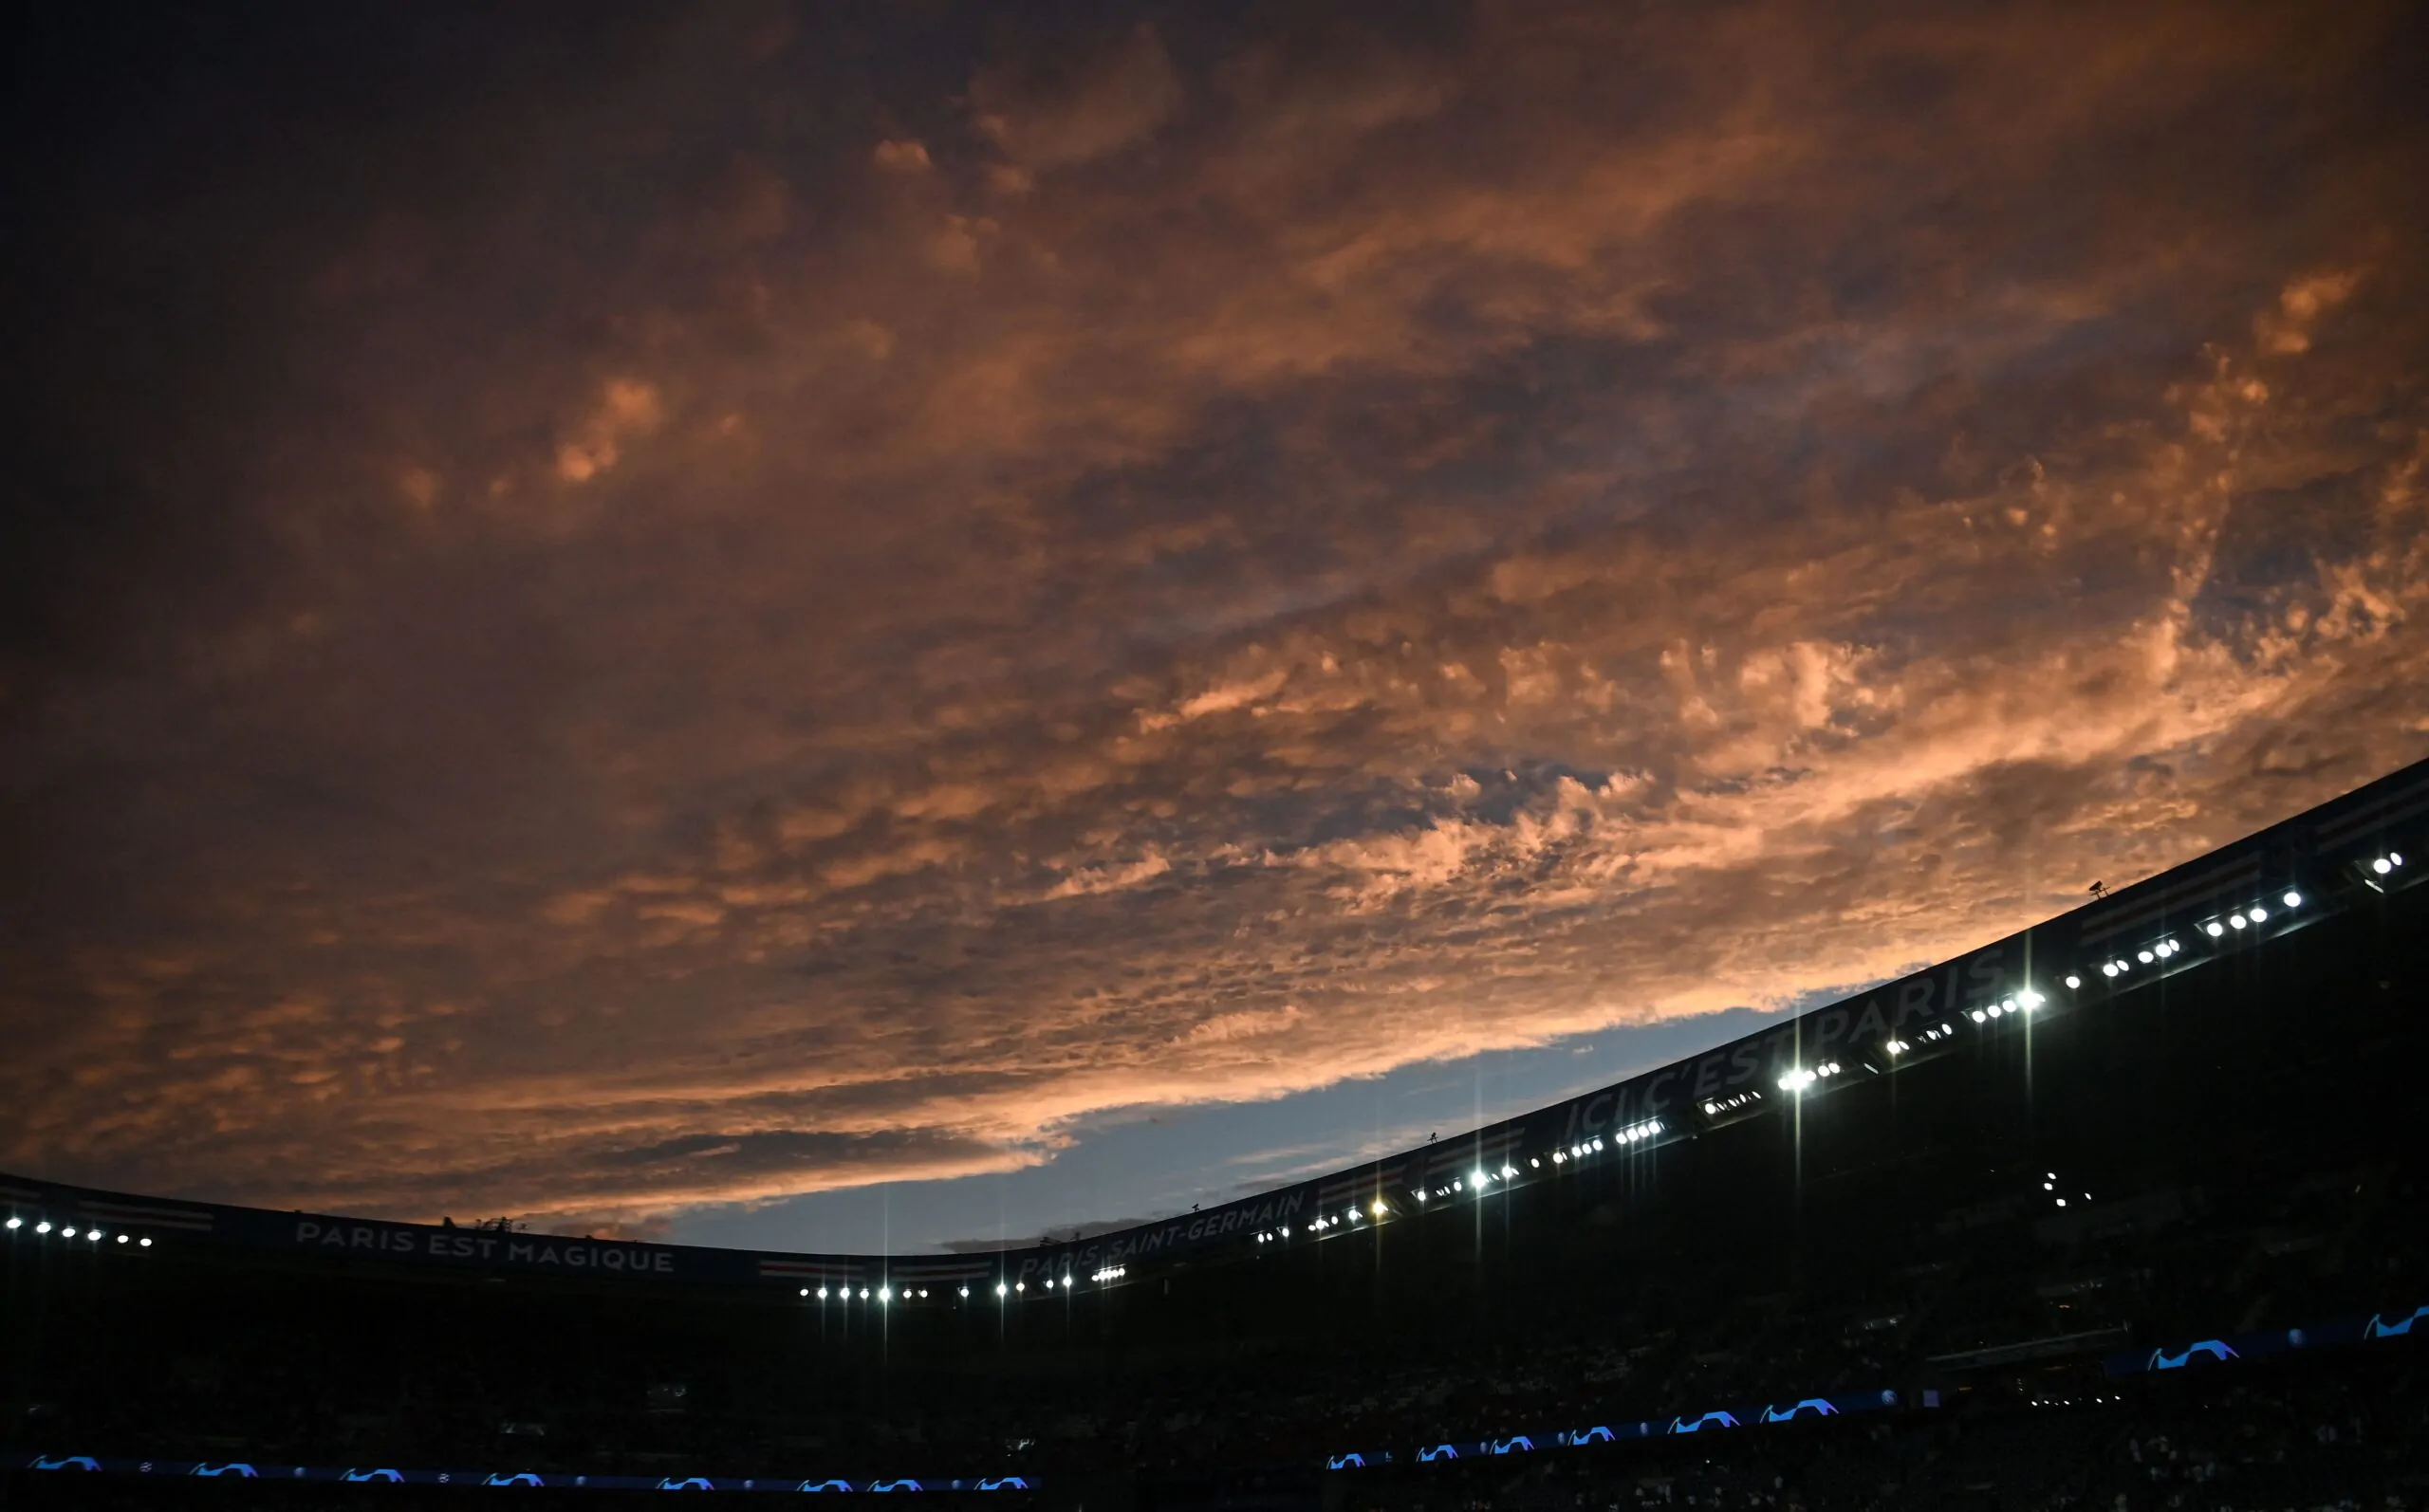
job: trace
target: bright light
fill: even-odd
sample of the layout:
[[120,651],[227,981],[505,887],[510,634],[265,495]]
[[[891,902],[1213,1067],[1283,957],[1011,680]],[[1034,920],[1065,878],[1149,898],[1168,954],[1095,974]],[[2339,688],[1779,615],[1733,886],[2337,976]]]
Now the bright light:
[[1345,1209],[1345,1217],[1352,1222],[1359,1218],[1360,1215],[1355,1206]]
[[2255,923],[2264,922],[2269,916],[2266,911],[2258,905],[2254,905],[2247,912],[2251,920]]
[[1046,1288],[1050,1290],[1054,1287],[1055,1283],[1054,1280],[1049,1277],[1045,1280],[1043,1283]]
[[2054,1191],[2054,1182],[2049,1180],[2045,1180],[2044,1187],[2044,1190]]
[[1472,1180],[1474,1185],[1480,1189],[1488,1184],[1491,1178],[1488,1172],[1480,1169],[1472,1173]]
[[[1976,1023],[1981,1023],[1987,1022],[1988,1015],[1984,1010],[1975,1009],[1970,1011],[1969,1017]],[[1787,1085],[1784,1079],[1783,1086]]]
[[2249,921],[2243,913],[2238,913],[2231,915],[2228,921],[2231,928],[2239,931],[2247,927]]
[[76,1237],[78,1230],[72,1226],[66,1226],[62,1229],[63,1237],[72,1238]]
[[958,1289],[958,1294],[960,1298],[965,1300],[969,1298],[970,1294],[969,1286],[965,1285]]
[[2388,857],[2383,857],[2374,860],[2371,864],[2372,871],[2378,875],[2383,876],[2388,875],[2392,871],[2393,864]]
[[1501,1175],[1506,1179],[1514,1178],[1518,1173],[1514,1167],[1505,1165],[1501,1171]]
[[827,1300],[829,1293],[829,1289],[823,1285],[817,1288],[816,1294],[817,1298],[822,1300]]
[[2290,910],[2300,907],[2304,896],[2297,891],[2290,890],[2282,895],[2282,901],[2285,907]]
[[860,1299],[865,1300],[869,1299],[870,1294],[868,1289],[864,1287],[860,1292]]
[[2403,857],[2400,853],[2390,852],[2386,857],[2393,867],[2401,867],[2405,864]]
[[125,1244],[129,1242],[130,1235],[121,1233],[117,1236],[117,1242],[121,1244]]
[[2203,927],[2206,932],[2215,938],[2224,935],[2225,928],[2218,921],[2214,920],[2206,923]]
[[87,1230],[86,1238],[91,1241],[100,1241],[103,1236],[102,1231],[96,1228]]
[[799,1290],[799,1296],[806,1298],[810,1295],[809,1288],[804,1287]]
[[2018,1001],[2028,1009],[2038,1008],[2047,999],[2035,989],[2026,988],[2019,992]]
[[144,1237],[139,1240],[139,1247],[150,1247],[153,1244],[153,1240],[148,1237]]
[[2064,979],[2065,986],[2071,989],[2078,989],[2081,986],[2081,979],[2079,975],[2073,974],[2068,974]]
[[2057,1207],[2063,1208],[2067,1206],[2067,1200],[2063,1198],[2054,1199]]
[[2137,957],[2140,962],[2146,965],[2152,964],[2156,958],[2151,950],[2144,950],[2137,952]]
[[21,1217],[11,1216],[6,1221],[6,1228],[14,1230],[22,1226],[23,1221]]
[[1416,1200],[1422,1203],[1428,1200],[1428,1194],[1424,1191],[1420,1189],[1416,1192]]
[[1011,1288],[1006,1283],[998,1282],[994,1289],[995,1295],[1001,1298],[1008,1296]]
[[1782,1091],[1800,1092],[1812,1084],[1817,1079],[1814,1073],[1801,1068],[1792,1068],[1778,1078],[1777,1084]]
[[1530,1157],[1530,1165],[1531,1169],[1540,1169],[1541,1161],[1539,1157]]
[[1380,1198],[1373,1201],[1371,1208],[1372,1215],[1377,1218],[1384,1216],[1388,1210],[1386,1206]]
[[877,1293],[877,1300],[881,1303],[890,1302],[893,1297],[893,1293],[890,1287],[881,1286]]
[[1555,1164],[1564,1163],[1567,1157],[1564,1152],[1555,1151],[1550,1157]]
[[2105,977],[2113,978],[2119,973],[2114,962],[2110,963],[2104,963],[2101,968]]
[[1025,1292],[1026,1285],[1025,1282],[1018,1282],[1014,1283],[1013,1288],[1015,1292]]

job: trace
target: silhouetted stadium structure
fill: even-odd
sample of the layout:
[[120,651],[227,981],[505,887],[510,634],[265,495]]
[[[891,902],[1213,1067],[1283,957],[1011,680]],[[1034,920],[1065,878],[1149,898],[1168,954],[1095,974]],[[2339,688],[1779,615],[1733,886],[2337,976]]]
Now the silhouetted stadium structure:
[[2429,763],[2029,931],[1618,1086],[1286,1189],[1081,1243],[956,1257],[756,1253],[278,1213],[5,1178],[7,1493],[25,1503],[394,1505],[503,1485],[585,1504],[623,1488],[943,1497],[999,1505],[1524,1509],[1752,1506],[2420,1506],[2429,1497],[2422,1105]]

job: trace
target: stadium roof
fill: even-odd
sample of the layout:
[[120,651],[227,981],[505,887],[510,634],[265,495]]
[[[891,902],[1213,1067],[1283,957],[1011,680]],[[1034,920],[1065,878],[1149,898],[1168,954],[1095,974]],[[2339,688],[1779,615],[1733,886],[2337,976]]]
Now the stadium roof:
[[744,1250],[440,1226],[153,1198],[0,1175],[11,1226],[90,1245],[210,1240],[289,1254],[358,1255],[403,1263],[668,1281],[780,1285],[885,1304],[963,1297],[981,1289],[1032,1299],[1121,1284],[1166,1263],[1324,1243],[1344,1233],[1413,1220],[1624,1161],[1729,1126],[1809,1105],[1859,1081],[1896,1077],[1990,1038],[2022,1034],[2038,1019],[2085,1011],[2174,975],[2270,943],[2383,894],[2417,885],[2429,865],[2429,767],[2426,761],[2158,876],[2025,931],[1679,1061],[1514,1117],[1211,1208],[1064,1243],[944,1257]]

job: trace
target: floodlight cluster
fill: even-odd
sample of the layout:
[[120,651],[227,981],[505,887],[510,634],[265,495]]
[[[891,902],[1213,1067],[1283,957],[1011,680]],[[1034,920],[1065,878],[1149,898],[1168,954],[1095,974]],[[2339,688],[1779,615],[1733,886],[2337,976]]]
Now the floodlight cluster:
[[1840,1074],[1843,1068],[1839,1061],[1829,1060],[1809,1068],[1792,1066],[1776,1079],[1780,1089],[1792,1095],[1800,1095],[1822,1080]]
[[57,1225],[46,1218],[38,1218],[29,1225],[24,1216],[12,1213],[5,1220],[4,1230],[12,1235],[28,1227],[37,1238],[46,1238],[55,1232],[63,1239],[83,1239],[90,1245],[113,1239],[117,1245],[132,1245],[143,1248],[153,1247],[154,1240],[148,1236],[139,1236],[124,1231],[112,1232],[100,1226],[90,1226],[81,1229],[73,1224]]

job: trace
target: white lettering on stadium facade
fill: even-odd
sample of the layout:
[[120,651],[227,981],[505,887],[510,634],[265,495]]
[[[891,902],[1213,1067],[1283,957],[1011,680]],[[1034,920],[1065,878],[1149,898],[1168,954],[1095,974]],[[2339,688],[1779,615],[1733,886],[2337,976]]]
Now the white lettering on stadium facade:
[[510,1239],[490,1232],[333,1223],[299,1218],[292,1236],[295,1245],[322,1248],[526,1265],[662,1275],[675,1273],[675,1254],[670,1250],[640,1245],[548,1239]]

